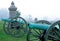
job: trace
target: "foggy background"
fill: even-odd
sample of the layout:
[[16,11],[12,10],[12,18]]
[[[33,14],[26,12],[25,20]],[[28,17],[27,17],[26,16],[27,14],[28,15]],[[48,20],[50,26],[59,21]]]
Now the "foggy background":
[[8,18],[9,17],[9,13],[8,9],[10,6],[12,1],[14,1],[15,5],[16,6],[18,10],[21,14],[20,16],[27,20],[32,19],[30,20],[34,20],[36,18],[39,20],[44,20],[53,21],[60,20],[60,0],[0,0],[0,20],[3,18]]

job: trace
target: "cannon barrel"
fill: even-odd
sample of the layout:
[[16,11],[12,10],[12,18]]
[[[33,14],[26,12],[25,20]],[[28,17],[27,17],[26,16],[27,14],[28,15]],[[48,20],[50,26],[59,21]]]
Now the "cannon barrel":
[[2,19],[2,21],[8,22],[12,20],[10,19]]
[[29,23],[29,28],[36,29],[47,30],[51,25],[46,24],[42,24],[34,23]]
[[[2,21],[8,22],[12,22],[16,21],[16,19],[14,20],[12,20],[8,18],[9,19],[2,19]],[[23,19],[22,21],[17,20],[19,22],[24,23]]]

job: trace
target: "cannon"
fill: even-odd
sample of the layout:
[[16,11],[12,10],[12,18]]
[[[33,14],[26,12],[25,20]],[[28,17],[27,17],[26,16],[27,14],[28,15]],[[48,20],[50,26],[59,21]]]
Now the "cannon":
[[[52,24],[48,23],[47,25],[47,22],[41,21],[41,22],[45,24],[40,24],[42,23],[39,24],[35,23],[37,24],[33,23],[35,24],[29,24],[29,27],[30,29],[27,36],[27,41],[60,41],[60,21],[58,21]],[[36,29],[35,30],[35,28],[36,28]]]
[[[22,36],[27,34],[27,41],[60,41],[60,21],[58,21],[52,24],[49,22],[44,20],[38,21],[34,23],[30,22],[31,23],[27,23],[22,17],[16,17],[18,18],[10,19],[3,19],[1,20],[5,21],[4,26],[4,30],[6,33],[11,35],[15,37],[22,37]],[[45,21],[45,22],[44,23],[44,21]],[[6,25],[6,23],[7,23],[7,24]]]
[[[15,37],[21,37],[26,33],[27,29],[27,22],[21,17],[17,18],[11,19],[2,19],[3,22],[4,20],[3,29],[4,30],[6,34],[11,35]],[[23,23],[22,21],[23,19]]]

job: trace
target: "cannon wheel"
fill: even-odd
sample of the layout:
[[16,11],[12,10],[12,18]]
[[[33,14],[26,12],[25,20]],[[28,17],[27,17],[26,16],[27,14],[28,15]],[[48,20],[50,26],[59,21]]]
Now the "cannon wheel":
[[60,21],[56,21],[58,22],[53,23],[49,29],[47,29],[47,30],[44,37],[45,39],[45,41],[60,41]]
[[[30,29],[29,27],[29,31],[27,35],[27,41],[45,41],[42,39],[44,32],[45,34],[45,31],[38,29]],[[43,20],[40,21],[34,22],[37,23],[43,24],[42,23],[46,24],[50,24],[51,23],[45,20],[41,21]]]
[[[9,31],[12,36],[17,37],[21,37],[25,35],[27,31],[27,22],[25,21],[26,20],[21,17],[17,17],[19,18],[14,18],[16,19],[15,24],[13,21],[14,28],[10,29],[12,28],[8,28]],[[17,21],[19,22],[16,22]],[[10,21],[10,23],[11,23],[11,22]],[[10,24],[9,23],[9,25],[10,25]]]
[[[7,31],[5,28],[7,27],[4,27],[5,32],[9,34],[14,37],[20,37],[24,36],[27,30],[27,23],[22,17],[18,17],[13,19],[11,19],[16,21],[12,21],[8,22],[8,24]],[[21,24],[21,22],[22,22],[22,23]],[[5,24],[5,26],[6,26],[6,25]]]

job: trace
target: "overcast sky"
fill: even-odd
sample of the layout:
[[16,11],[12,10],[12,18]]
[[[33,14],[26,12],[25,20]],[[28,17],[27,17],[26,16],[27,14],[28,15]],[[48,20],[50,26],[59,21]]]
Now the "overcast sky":
[[30,15],[34,18],[37,17],[39,19],[43,19],[44,16],[44,19],[53,20],[57,18],[60,18],[60,0],[0,0],[0,9],[3,8],[9,9],[8,8],[11,4],[12,1],[14,1],[15,5],[21,13],[22,16],[26,16],[26,18],[29,14]]

